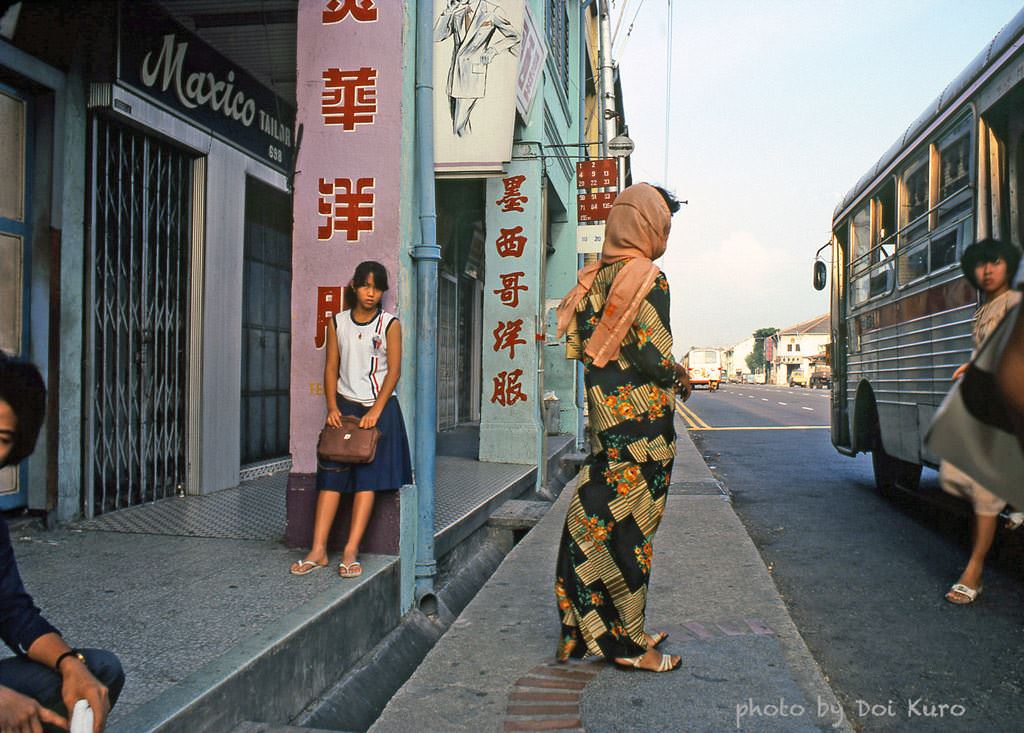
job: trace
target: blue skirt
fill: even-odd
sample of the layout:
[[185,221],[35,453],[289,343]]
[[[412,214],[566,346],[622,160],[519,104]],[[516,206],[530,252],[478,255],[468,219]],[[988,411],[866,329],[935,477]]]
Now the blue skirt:
[[[317,489],[346,493],[393,490],[412,483],[412,471],[409,445],[403,417],[397,397],[393,396],[386,403],[376,427],[381,432],[373,462],[366,464],[342,464],[317,457]],[[338,408],[343,415],[361,417],[371,408],[348,400],[338,394],[337,399]]]

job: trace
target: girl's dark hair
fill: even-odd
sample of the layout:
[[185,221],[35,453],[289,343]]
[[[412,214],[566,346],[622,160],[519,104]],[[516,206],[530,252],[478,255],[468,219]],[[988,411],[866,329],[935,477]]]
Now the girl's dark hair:
[[13,446],[6,459],[0,463],[0,467],[17,464],[33,452],[44,419],[46,396],[46,389],[39,370],[31,363],[8,355],[0,350],[0,400],[6,401],[11,407],[17,419]]
[[663,187],[651,184],[661,195],[669,209],[671,214],[677,213],[681,207],[681,204],[675,196],[675,195],[664,188]]
[[363,261],[356,268],[352,278],[352,283],[344,287],[343,304],[343,311],[353,308],[356,302],[354,288],[367,284],[371,274],[374,283],[378,290],[385,292],[389,289],[387,269],[380,263],[375,261]]

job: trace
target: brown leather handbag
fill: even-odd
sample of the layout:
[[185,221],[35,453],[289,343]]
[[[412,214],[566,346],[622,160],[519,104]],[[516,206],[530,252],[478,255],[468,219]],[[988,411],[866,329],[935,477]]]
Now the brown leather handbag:
[[377,428],[364,429],[359,427],[360,418],[352,416],[341,416],[342,425],[339,429],[326,424],[320,434],[316,453],[320,458],[341,463],[364,464],[372,462],[374,459],[380,432]]

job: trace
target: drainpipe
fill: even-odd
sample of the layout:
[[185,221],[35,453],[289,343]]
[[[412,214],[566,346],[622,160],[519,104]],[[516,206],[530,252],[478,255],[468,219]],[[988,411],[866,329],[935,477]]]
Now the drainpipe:
[[[580,4],[579,13],[580,63],[579,61],[580,79],[578,137],[581,155],[585,152],[586,134],[585,81],[589,68],[587,61],[586,44],[589,37],[586,21],[589,7],[594,0],[588,0]],[[584,415],[584,395],[585,391],[584,372],[582,363],[578,361],[575,364],[576,390],[575,403],[577,411],[576,451],[582,450],[584,443],[585,426]],[[577,269],[581,269],[584,265],[584,258],[583,254],[577,254]]]
[[416,62],[415,81],[416,167],[420,224],[420,242],[411,250],[415,266],[417,300],[415,466],[418,514],[415,571],[415,599],[419,608],[428,615],[437,615],[437,601],[433,585],[436,572],[434,545],[435,462],[437,411],[437,314],[438,264],[441,254],[436,235],[433,121],[433,3],[416,2]]

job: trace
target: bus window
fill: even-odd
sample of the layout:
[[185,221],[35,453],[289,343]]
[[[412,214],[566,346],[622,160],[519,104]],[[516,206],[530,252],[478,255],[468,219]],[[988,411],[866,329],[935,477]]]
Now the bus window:
[[874,230],[874,244],[875,254],[872,258],[872,262],[878,262],[887,258],[893,254],[896,230],[895,223],[895,181],[890,181],[883,186],[872,200],[872,205],[874,213],[872,225]]
[[958,262],[957,249],[960,228],[956,228],[946,234],[933,238],[930,244],[931,254],[931,270],[937,270],[954,263]]
[[866,206],[855,213],[851,221],[850,233],[853,245],[853,254],[852,259],[855,272],[860,272],[870,264],[866,256],[871,249],[870,228],[870,208]]
[[900,227],[902,234],[900,239],[901,245],[911,245],[927,233],[928,222],[925,216],[929,207],[929,157],[926,152],[911,163],[903,174],[901,184],[901,207]]
[[902,248],[898,260],[898,279],[901,286],[913,281],[927,274],[929,270],[928,262],[929,242],[920,242],[912,247]]
[[970,168],[972,119],[968,117],[955,126],[938,144],[938,195],[937,226],[941,227],[962,217],[971,211],[972,203],[969,188],[970,183],[969,176]]

